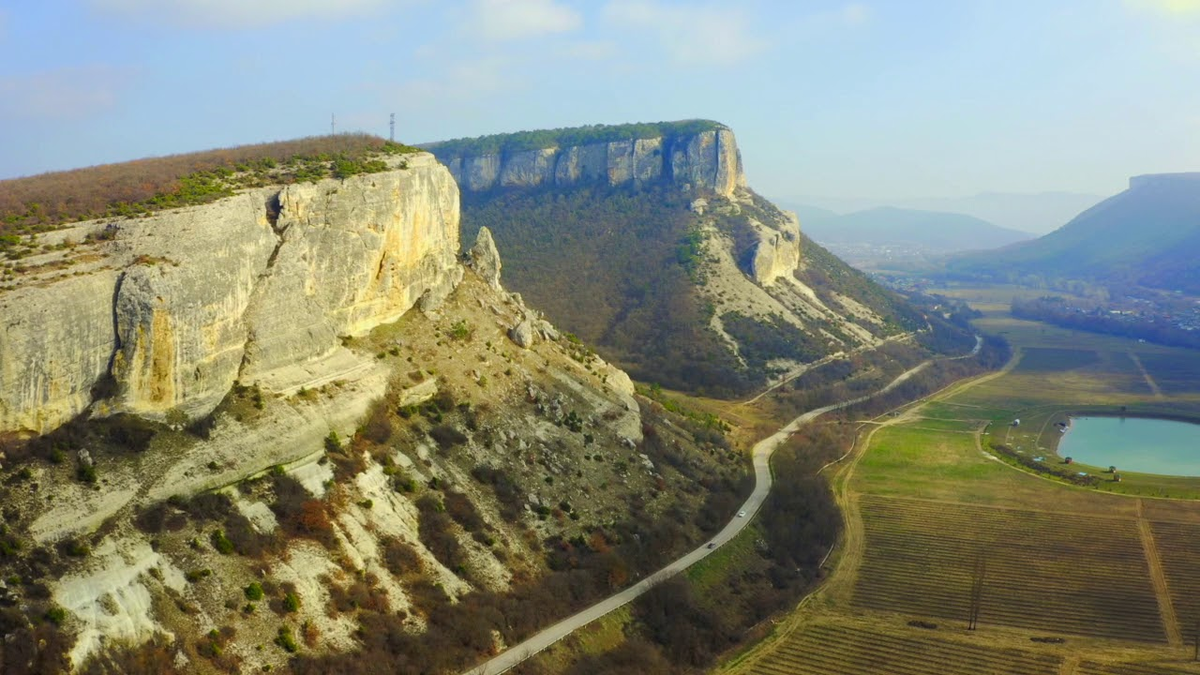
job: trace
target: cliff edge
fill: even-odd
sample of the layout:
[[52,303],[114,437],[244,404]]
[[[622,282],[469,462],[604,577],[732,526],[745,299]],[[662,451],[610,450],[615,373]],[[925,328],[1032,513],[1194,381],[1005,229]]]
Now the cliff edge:
[[365,366],[340,345],[339,338],[360,335],[398,317],[423,298],[430,303],[446,296],[459,281],[459,194],[451,174],[429,154],[394,160],[387,171],[313,183],[251,189],[217,202],[121,221],[94,221],[44,236],[49,243],[88,241],[67,255],[52,251],[28,262],[36,271],[0,297],[0,431],[46,432],[93,406],[97,412],[128,412],[161,419],[176,409],[192,419],[211,412],[237,381],[280,393],[319,384]]
[[723,197],[731,197],[737,189],[746,185],[741,158],[733,131],[715,122],[695,120],[681,122],[650,124],[606,125],[535,132],[522,132],[469,139],[458,139],[422,146],[443,161],[464,192],[483,192],[497,188],[521,188],[594,184],[643,186],[665,182],[713,192]]

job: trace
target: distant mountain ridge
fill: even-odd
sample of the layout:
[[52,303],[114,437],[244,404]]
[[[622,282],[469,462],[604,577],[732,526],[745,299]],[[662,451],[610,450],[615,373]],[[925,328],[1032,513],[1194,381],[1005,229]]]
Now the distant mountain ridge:
[[817,241],[832,244],[836,243],[907,244],[919,246],[932,254],[995,248],[1033,238],[1029,233],[1000,227],[984,220],[964,214],[882,207],[863,211],[824,218],[811,218],[803,223],[808,234]]
[[1200,252],[1200,172],[1143,175],[1131,178],[1128,189],[1092,207],[1061,228],[1034,241],[1015,245],[1004,250],[962,256],[952,261],[948,268],[951,274],[1007,281],[1049,279],[1079,279],[1117,285],[1137,285],[1200,294],[1200,266],[1196,262]]
[[1101,195],[1065,192],[1048,192],[1032,194],[987,192],[965,197],[938,198],[934,197],[899,199],[843,199],[812,196],[784,199],[779,202],[791,209],[791,202],[808,204],[843,214],[884,206],[917,210],[957,213],[973,216],[1004,228],[1036,234],[1044,234],[1060,227],[1080,213],[1104,199]]

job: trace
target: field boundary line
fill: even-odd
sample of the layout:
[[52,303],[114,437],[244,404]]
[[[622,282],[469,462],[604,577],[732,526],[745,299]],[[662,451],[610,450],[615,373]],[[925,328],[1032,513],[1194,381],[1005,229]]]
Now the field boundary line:
[[1053,515],[1061,515],[1103,519],[1131,521],[1140,518],[1135,515],[1124,515],[1107,513],[1026,508],[1013,506],[986,504],[948,500],[931,499],[918,497],[895,495],[872,495],[866,495],[874,499],[917,502],[933,505],[964,506],[1005,511],[1013,511],[1029,513],[1043,513]]
[[1155,380],[1151,376],[1136,353],[1128,350],[1127,354],[1139,370],[1150,389],[1156,399],[1164,399],[1166,398]]
[[1182,635],[1171,597],[1167,580],[1150,524],[1143,516],[1142,499],[1137,499],[1137,524],[1147,563],[1150,577],[1158,602],[1164,629],[1169,644],[1173,647],[1183,647]]

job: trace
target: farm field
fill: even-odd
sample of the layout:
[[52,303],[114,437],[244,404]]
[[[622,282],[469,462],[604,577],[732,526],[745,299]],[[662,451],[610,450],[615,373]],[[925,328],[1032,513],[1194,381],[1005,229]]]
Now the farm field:
[[1151,663],[1117,663],[1107,664],[1088,661],[1082,661],[1074,672],[1078,675],[1174,675],[1182,673],[1200,673],[1200,668],[1198,664],[1179,661],[1155,664]]
[[1152,522],[1152,528],[1173,605],[1181,626],[1189,633],[1193,634],[1200,621],[1200,547],[1196,543],[1200,538],[1200,525],[1193,523],[1169,522]]
[[967,672],[989,675],[1052,675],[1058,673],[1062,659],[1057,656],[1012,649],[999,649],[925,636],[923,629],[909,629],[909,635],[898,635],[838,625],[820,624],[810,627],[779,650],[776,658],[757,663],[749,672],[755,675],[848,675],[858,673],[908,674],[928,673],[931,664],[940,664]]
[[[977,323],[985,330],[1004,334],[1015,350],[1006,370],[951,387],[899,412],[861,422],[859,451],[840,466],[832,479],[846,522],[846,535],[829,563],[833,570],[828,582],[779,625],[770,638],[724,667],[728,673],[944,673],[1043,672],[1067,675],[1156,675],[1200,672],[1200,663],[1192,663],[1192,642],[1200,625],[1200,479],[1123,473],[1119,484],[1103,474],[1107,467],[1071,467],[1101,477],[1093,487],[1082,487],[995,456],[992,444],[1057,463],[1058,422],[1078,413],[1166,416],[1200,420],[1200,353],[1073,331],[1010,318],[996,305]],[[913,622],[939,626],[935,631],[909,626]],[[967,630],[971,614],[978,615],[975,630]]]
[[979,622],[1025,628],[1048,634],[1075,634],[1154,642],[1166,642],[1137,524],[1131,519],[864,496],[860,504],[866,532],[866,548],[851,603],[858,607],[965,622],[969,615],[974,582],[981,583]]

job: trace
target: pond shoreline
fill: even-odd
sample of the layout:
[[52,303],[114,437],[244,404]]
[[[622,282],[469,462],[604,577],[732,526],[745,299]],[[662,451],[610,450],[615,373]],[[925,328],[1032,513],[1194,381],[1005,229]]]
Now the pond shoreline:
[[1078,463],[1084,467],[1102,470],[1108,467],[1116,467],[1118,472],[1200,479],[1200,421],[1196,417],[1087,413],[1066,414],[1066,428],[1059,420],[1054,423],[1061,432],[1052,449],[1054,456],[1064,463]]

